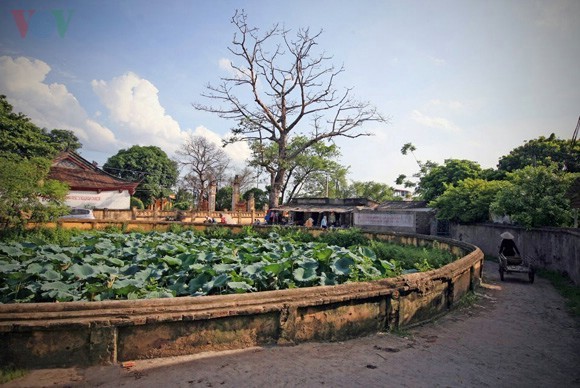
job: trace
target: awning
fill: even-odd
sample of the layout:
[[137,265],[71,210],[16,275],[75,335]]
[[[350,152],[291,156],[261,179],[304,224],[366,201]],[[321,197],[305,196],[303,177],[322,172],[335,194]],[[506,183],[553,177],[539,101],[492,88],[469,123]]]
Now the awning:
[[300,212],[323,213],[328,213],[332,212],[337,213],[350,213],[354,211],[354,207],[342,207],[332,206],[310,205],[301,205],[299,206],[280,206],[275,208],[269,209],[274,211],[289,212]]

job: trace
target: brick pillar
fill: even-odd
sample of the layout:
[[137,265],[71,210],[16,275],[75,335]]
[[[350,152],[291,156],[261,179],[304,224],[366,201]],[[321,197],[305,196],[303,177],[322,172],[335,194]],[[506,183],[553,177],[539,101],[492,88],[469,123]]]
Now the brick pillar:
[[217,185],[216,181],[215,180],[211,180],[209,188],[209,196],[208,211],[211,212],[215,212],[216,206]]
[[249,212],[253,212],[255,209],[255,202],[254,193],[252,192],[250,192],[249,197],[247,203],[247,209],[245,209]]
[[235,175],[233,183],[232,204],[231,208],[232,212],[236,211],[236,206],[240,199],[240,184],[238,175]]

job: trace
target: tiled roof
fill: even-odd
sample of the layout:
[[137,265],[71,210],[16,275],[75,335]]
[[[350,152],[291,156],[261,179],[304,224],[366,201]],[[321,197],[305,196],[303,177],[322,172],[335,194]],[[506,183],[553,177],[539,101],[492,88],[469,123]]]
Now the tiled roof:
[[58,155],[53,162],[52,166],[48,175],[48,178],[57,180],[68,184],[71,190],[109,191],[112,190],[127,190],[133,195],[139,182],[130,182],[119,179],[107,173],[81,157],[77,154],[70,152],[66,152]]

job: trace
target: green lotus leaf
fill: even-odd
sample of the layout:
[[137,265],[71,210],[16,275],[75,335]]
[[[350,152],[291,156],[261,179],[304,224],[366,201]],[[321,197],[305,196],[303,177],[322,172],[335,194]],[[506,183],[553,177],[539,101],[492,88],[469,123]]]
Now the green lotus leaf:
[[334,252],[331,248],[326,247],[326,248],[319,249],[315,251],[314,256],[315,259],[322,262],[327,262],[331,256]]
[[347,275],[351,273],[351,268],[355,263],[352,257],[345,255],[334,259],[331,265],[331,268],[333,272],[339,275]]
[[211,267],[218,273],[224,273],[229,272],[234,270],[239,266],[232,264],[215,264]]
[[254,287],[253,287],[247,283],[243,282],[239,282],[229,281],[231,282],[227,282],[227,286],[231,289],[238,293],[243,293],[251,291],[254,291]]
[[1,261],[0,262],[0,273],[8,273],[20,270],[22,267],[22,265],[16,261],[13,260],[9,262]]
[[300,267],[307,269],[314,269],[318,268],[319,264],[315,259],[311,258],[304,258],[304,259],[296,261],[296,264]]
[[0,245],[0,252],[3,252],[6,256],[17,258],[24,255],[25,254],[20,247],[19,247],[12,245]]
[[97,271],[96,271],[94,267],[88,264],[74,264],[66,271],[72,273],[76,278],[81,279],[81,280],[86,279],[95,275],[99,272]]
[[252,276],[253,275],[255,275],[261,271],[265,267],[264,263],[258,262],[260,263],[255,263],[244,267],[243,269],[242,267],[242,273]]
[[204,272],[199,275],[193,279],[188,283],[188,289],[190,294],[192,294],[198,291],[206,284],[212,279],[212,276],[206,272]]
[[62,279],[62,275],[58,272],[57,272],[52,269],[49,269],[39,275],[40,277],[41,278],[48,281],[54,281]]
[[161,260],[159,261],[166,263],[170,266],[181,266],[182,262],[181,260],[175,257],[168,256],[164,256],[158,259]]
[[224,286],[227,282],[229,278],[228,274],[220,274],[219,276],[215,277],[206,283],[206,284],[201,288],[207,292],[209,292],[215,288],[219,288]]
[[41,293],[43,297],[47,297],[51,299],[55,299],[59,301],[71,301],[77,299],[77,297],[74,293],[74,290],[72,286],[59,281],[51,282],[42,284],[41,290],[45,292]]
[[294,277],[296,281],[303,282],[310,282],[316,280],[318,277],[314,268],[309,268],[297,267],[293,272]]

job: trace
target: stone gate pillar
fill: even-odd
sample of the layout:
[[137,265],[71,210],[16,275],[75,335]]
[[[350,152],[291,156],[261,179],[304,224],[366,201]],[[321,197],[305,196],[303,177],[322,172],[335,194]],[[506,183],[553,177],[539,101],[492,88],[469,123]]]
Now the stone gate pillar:
[[240,184],[238,175],[235,175],[233,183],[232,204],[231,208],[232,212],[236,210],[236,206],[238,203],[240,199]]
[[208,203],[208,211],[211,212],[215,212],[216,207],[216,203],[217,185],[216,181],[212,179],[210,182],[209,190]]

